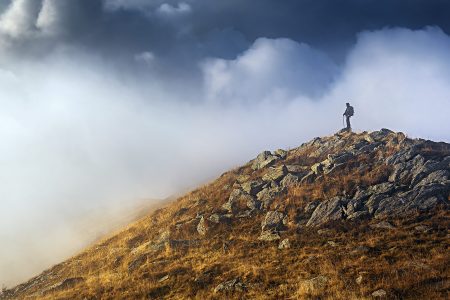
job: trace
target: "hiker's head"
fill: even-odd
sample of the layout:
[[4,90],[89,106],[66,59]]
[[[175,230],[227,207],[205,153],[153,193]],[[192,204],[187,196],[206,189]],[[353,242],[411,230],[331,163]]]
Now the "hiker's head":
[[347,108],[349,105],[350,107],[350,103],[346,103]]

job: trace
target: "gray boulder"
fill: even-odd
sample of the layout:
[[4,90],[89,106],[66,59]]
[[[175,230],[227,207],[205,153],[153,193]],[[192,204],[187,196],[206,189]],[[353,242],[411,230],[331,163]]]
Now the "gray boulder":
[[321,292],[325,290],[329,281],[329,278],[325,276],[321,275],[318,276],[301,282],[300,283],[300,289],[306,293],[316,293]]
[[246,209],[247,208],[254,209],[258,207],[259,207],[258,203],[253,196],[250,195],[239,189],[234,189],[230,194],[228,201],[224,204],[221,207],[231,213]]
[[214,289],[214,293],[225,292],[233,292],[237,291],[238,292],[242,292],[246,290],[246,286],[244,283],[243,284],[239,278],[234,278],[236,279],[231,280],[221,283]]
[[279,234],[277,232],[268,230],[269,231],[263,231],[258,238],[258,240],[270,242],[271,241],[279,240],[281,239]]
[[298,184],[300,180],[301,179],[297,176],[289,173],[281,180],[280,185],[284,188],[289,188]]
[[338,197],[337,197],[321,202],[314,211],[307,223],[306,226],[312,226],[310,227],[318,226],[322,225],[331,221],[343,219],[344,215],[344,208],[347,202],[348,201]]
[[289,239],[285,239],[281,241],[278,247],[278,249],[282,250],[285,249],[289,249],[291,246]]
[[253,180],[255,181],[246,182],[242,184],[242,189],[248,194],[254,196],[264,188],[265,182],[261,180]]
[[273,168],[269,168],[265,175],[264,175],[262,179],[265,181],[272,181],[279,182],[288,172],[287,166],[283,165],[278,167]]
[[270,151],[265,151],[260,154],[257,157],[252,163],[251,168],[254,170],[258,170],[271,165],[281,158],[272,154]]
[[287,156],[288,152],[282,149],[277,149],[279,150],[274,151],[274,155],[282,159],[285,159]]
[[431,173],[420,181],[416,186],[420,187],[423,186],[433,184],[440,184],[445,185],[450,183],[449,181],[450,173],[448,170],[439,170]]
[[268,211],[264,219],[261,224],[261,227],[262,231],[272,230],[276,230],[280,229],[283,225],[284,214],[280,212],[276,211]]
[[205,235],[207,231],[207,227],[206,226],[204,217],[202,216],[197,226],[197,232],[201,235]]

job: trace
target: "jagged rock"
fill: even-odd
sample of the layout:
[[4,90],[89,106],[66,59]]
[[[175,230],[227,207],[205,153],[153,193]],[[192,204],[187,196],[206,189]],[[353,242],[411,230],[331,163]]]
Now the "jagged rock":
[[274,198],[280,194],[280,191],[277,189],[275,189],[267,187],[257,194],[257,201],[258,199],[261,203],[261,208],[263,209],[267,209],[270,205],[274,199]]
[[348,152],[344,152],[337,155],[328,155],[327,164],[329,165],[334,164],[338,164],[347,163],[349,160],[354,158],[354,156],[352,153]]
[[331,199],[321,202],[314,211],[306,225],[307,226],[317,226],[322,225],[331,221],[343,219],[344,214],[344,210],[343,208],[347,201],[339,197],[336,197]]
[[[286,165],[286,167],[289,173],[292,173],[300,176],[298,177],[301,177],[305,175],[310,171],[310,167],[306,166],[296,165]],[[301,175],[298,174],[303,174]]]
[[270,151],[265,151],[260,154],[257,157],[253,162],[251,167],[254,171],[255,170],[261,169],[267,166],[269,166],[276,162],[276,161],[280,159],[280,157],[273,155],[272,155]]
[[236,215],[237,218],[248,218],[252,216],[252,213],[256,210],[251,209],[253,210],[246,210],[241,212]]
[[246,193],[239,189],[234,189],[231,193],[228,200],[225,204],[222,205],[222,208],[232,213],[248,208],[253,209],[258,208],[259,206],[257,202],[254,198],[254,197]]
[[259,235],[258,240],[265,241],[272,241],[279,240],[281,238],[279,234],[276,232],[272,231],[268,230],[270,231],[265,231],[261,232],[260,237]]
[[280,212],[274,211],[268,211],[264,219],[261,224],[261,227],[262,231],[270,230],[274,229],[275,230],[279,229],[282,227],[283,223],[284,214]]
[[432,184],[440,184],[444,185],[450,183],[449,181],[450,173],[448,170],[439,170],[431,173],[420,181],[415,185],[419,187]]
[[325,276],[321,275],[318,276],[301,282],[300,283],[300,289],[306,293],[315,293],[323,291],[326,287],[329,280],[329,278]]
[[228,222],[230,219],[231,215],[224,215],[216,213],[213,213],[208,219],[209,221],[213,223],[218,224],[222,222]]
[[272,181],[279,182],[288,172],[287,167],[284,165],[274,168],[269,168],[265,175],[261,178],[265,181]]
[[311,166],[311,168],[312,172],[316,175],[318,175],[323,172],[324,165],[323,165],[322,162],[318,163],[317,163]]
[[309,203],[305,206],[304,211],[306,213],[313,213],[314,211],[321,202],[319,200],[315,200]]
[[393,134],[394,134],[394,132],[388,129],[384,128],[380,129],[382,130],[376,131],[375,131],[369,134],[370,137],[375,141],[379,141],[385,139],[388,135]]
[[300,182],[303,184],[306,183],[313,183],[316,178],[316,173],[313,171],[310,172],[302,178]]
[[422,225],[417,225],[419,226],[415,226],[414,228],[417,232],[418,231],[425,233],[429,232],[432,228],[430,226]]
[[352,213],[348,213],[347,220],[356,220],[369,219],[371,215],[370,214],[368,211],[359,211]]
[[248,181],[250,178],[250,176],[248,175],[243,174],[238,176],[237,175],[236,179],[239,183],[243,183]]
[[448,202],[447,198],[450,190],[450,184],[445,185],[435,184],[431,184],[404,192],[391,197],[385,198],[380,202],[375,213],[375,218],[381,218],[392,215],[401,216],[407,216],[413,213],[429,211],[441,204],[448,207]]
[[293,175],[289,173],[281,180],[280,185],[284,188],[289,188],[298,184],[300,180],[298,176]]
[[242,281],[238,278],[234,278],[236,279],[231,280],[221,283],[214,289],[214,293],[225,292],[233,292],[237,291],[238,292],[242,292],[246,290],[247,289],[245,284],[241,282]]
[[432,160],[429,160],[422,164],[424,165],[415,166],[413,170],[411,184],[411,186],[414,186],[419,182],[426,177],[431,173],[441,169],[448,169],[448,165],[445,161],[441,162],[436,161]]
[[278,249],[282,250],[283,249],[289,249],[291,247],[289,239],[285,239],[281,241],[278,247]]
[[274,155],[280,157],[278,158],[285,159],[287,156],[288,152],[282,149],[279,149],[275,151],[274,154]]
[[373,194],[365,204],[365,208],[371,215],[375,214],[376,210],[378,209],[381,202],[391,198],[383,194],[375,194],[374,196]]
[[387,221],[383,221],[375,224],[370,225],[370,227],[380,229],[394,229],[395,227],[388,222]]
[[242,184],[242,189],[248,194],[254,196],[263,189],[263,187],[265,184],[266,183],[261,180],[257,180],[248,182]]
[[207,231],[207,227],[206,226],[204,217],[202,216],[197,226],[197,232],[201,235],[205,235]]
[[418,154],[411,160],[410,160],[396,164],[392,167],[394,168],[393,172],[389,177],[389,181],[392,182],[400,182],[405,181],[409,178],[407,177],[411,177],[416,173],[420,171],[425,163],[425,159],[422,155]]
[[385,290],[381,289],[374,291],[371,295],[375,298],[382,298],[387,296],[387,294]]
[[326,169],[324,169],[324,174],[328,175],[340,170],[343,170],[346,166],[346,164],[345,163],[341,163],[339,164],[331,165],[333,166]]

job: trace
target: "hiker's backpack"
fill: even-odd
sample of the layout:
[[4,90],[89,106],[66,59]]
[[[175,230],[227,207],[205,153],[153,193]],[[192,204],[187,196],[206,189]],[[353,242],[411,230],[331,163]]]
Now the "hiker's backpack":
[[348,112],[347,115],[349,116],[353,116],[354,114],[354,110],[353,106],[349,106],[348,108]]

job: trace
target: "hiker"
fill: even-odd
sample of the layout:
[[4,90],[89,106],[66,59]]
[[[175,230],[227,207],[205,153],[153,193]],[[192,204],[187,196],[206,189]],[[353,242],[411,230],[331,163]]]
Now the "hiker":
[[343,115],[344,116],[346,117],[346,129],[347,131],[351,131],[350,116],[351,118],[354,114],[354,108],[348,103],[346,103],[346,109]]

